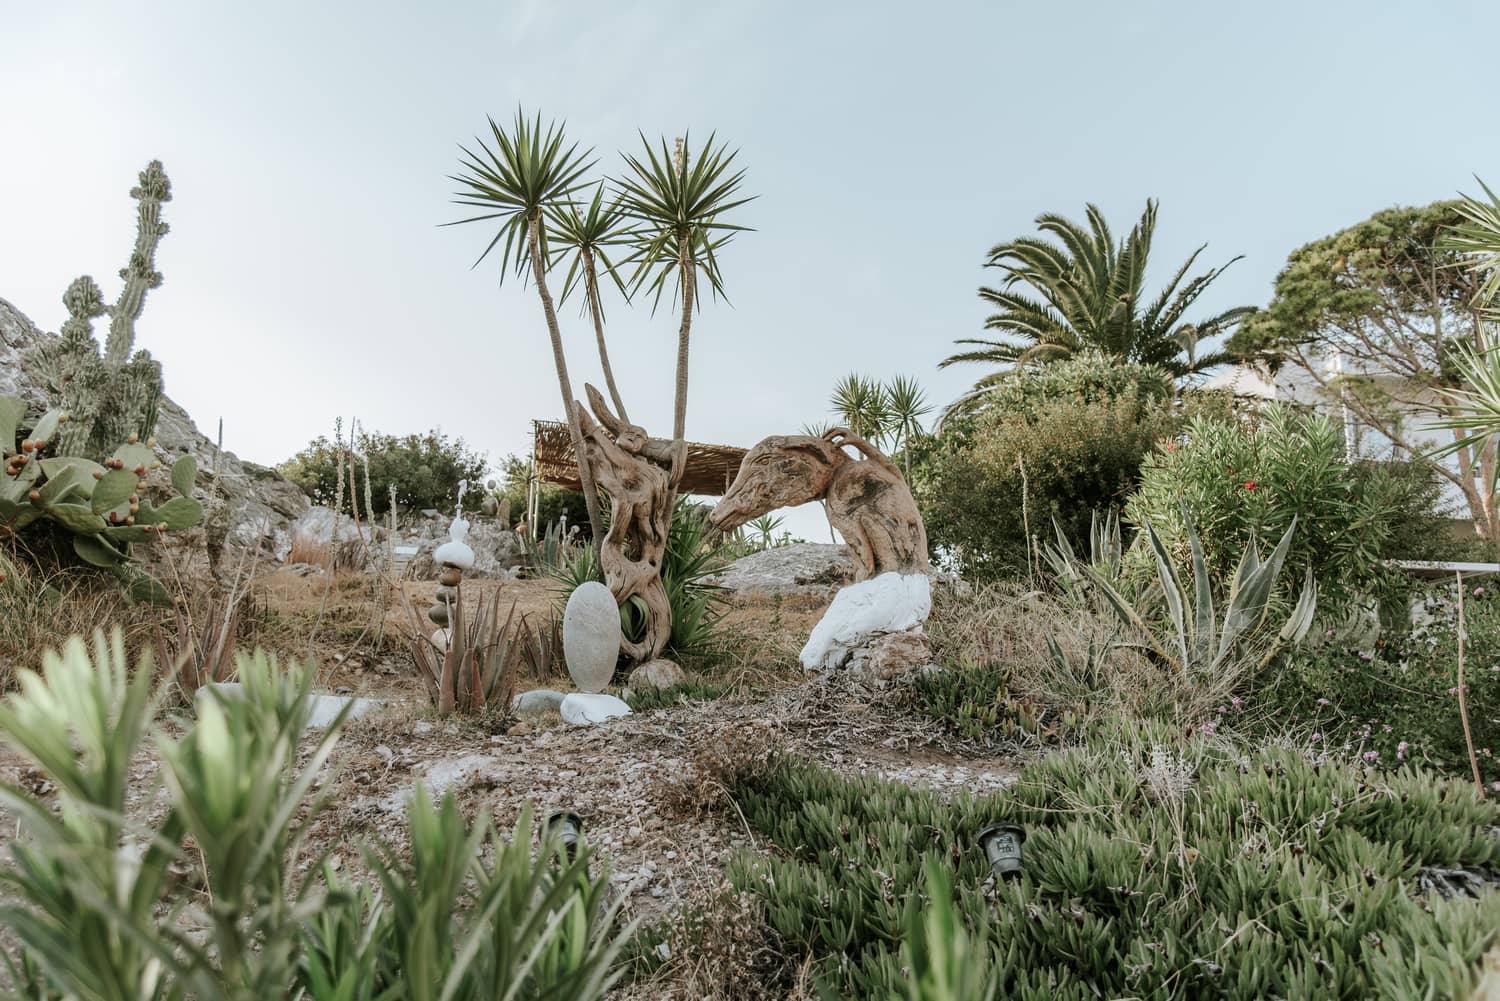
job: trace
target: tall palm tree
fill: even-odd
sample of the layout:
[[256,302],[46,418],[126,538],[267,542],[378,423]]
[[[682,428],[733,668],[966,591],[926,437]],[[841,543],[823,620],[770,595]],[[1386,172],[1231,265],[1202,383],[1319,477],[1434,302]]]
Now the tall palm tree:
[[483,213],[450,224],[498,220],[498,231],[475,263],[476,268],[504,239],[500,272],[502,282],[509,273],[524,281],[529,276],[538,291],[551,341],[559,387],[575,453],[592,533],[596,540],[604,537],[597,496],[588,464],[583,461],[583,441],[554,304],[546,279],[549,243],[543,214],[551,207],[568,203],[593,163],[590,151],[579,152],[576,144],[565,146],[563,127],[551,122],[543,130],[540,115],[530,122],[518,108],[511,131],[507,132],[489,118],[494,148],[476,138],[477,153],[462,146],[461,174],[449,177],[463,187],[453,198],[457,204],[483,209]]
[[635,288],[649,287],[657,305],[669,288],[678,299],[681,307],[676,374],[673,437],[680,450],[685,437],[690,332],[700,273],[707,278],[716,296],[724,293],[716,254],[744,227],[723,222],[718,217],[753,199],[736,196],[744,178],[744,169],[731,169],[737,152],[715,145],[713,134],[690,164],[686,138],[678,142],[675,153],[669,152],[663,138],[659,154],[642,133],[645,158],[624,155],[631,175],[617,181],[623,212],[641,223],[637,240]]
[[1254,307],[1236,307],[1191,323],[1184,318],[1197,299],[1237,259],[1189,278],[1188,273],[1207,244],[1196,249],[1155,297],[1148,299],[1143,285],[1156,219],[1157,201],[1149,199],[1144,213],[1125,239],[1117,243],[1097,205],[1087,205],[1087,226],[1050,212],[1036,218],[1043,237],[1023,236],[991,248],[985,266],[1000,269],[1004,279],[997,287],[982,287],[978,294],[998,310],[985,320],[985,329],[1000,331],[1003,339],[960,339],[955,343],[976,346],[942,360],[939,367],[962,363],[981,363],[1003,367],[976,383],[970,395],[981,395],[1016,368],[1060,359],[1092,347],[1125,361],[1159,365],[1178,377],[1199,373],[1230,359],[1222,352],[1195,353],[1199,341],[1230,332]]
[[560,299],[565,302],[575,287],[581,284],[586,306],[592,318],[603,375],[616,412],[624,422],[629,420],[622,397],[618,390],[609,358],[604,332],[604,315],[599,293],[598,271],[600,264],[626,299],[630,296],[610,256],[611,248],[626,244],[632,236],[627,219],[616,202],[605,204],[604,187],[601,181],[586,207],[580,204],[553,205],[547,212],[547,222],[551,243],[551,266],[556,266],[564,258],[570,258]]

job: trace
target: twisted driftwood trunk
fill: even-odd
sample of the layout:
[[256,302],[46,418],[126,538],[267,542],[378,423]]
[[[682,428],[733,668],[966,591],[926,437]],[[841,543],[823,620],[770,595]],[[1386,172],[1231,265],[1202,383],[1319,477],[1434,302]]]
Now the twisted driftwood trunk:
[[606,585],[621,606],[636,597],[644,608],[647,627],[641,642],[624,641],[622,648],[635,663],[660,657],[671,636],[671,609],[661,575],[676,492],[685,462],[686,446],[650,437],[644,429],[614,416],[595,387],[587,385],[586,392],[597,423],[577,401],[574,405],[583,436],[582,464],[586,462],[594,481],[610,498],[610,524],[600,541],[600,561]]
[[[852,553],[856,582],[891,571],[907,574],[930,570],[926,533],[917,506],[899,468],[865,439],[844,428],[835,428],[820,436],[801,435],[773,436],[760,441],[745,457],[733,484],[709,517],[712,525],[728,531],[772,510],[824,500],[831,524],[839,531]],[[848,445],[863,455],[857,460],[843,450]]]

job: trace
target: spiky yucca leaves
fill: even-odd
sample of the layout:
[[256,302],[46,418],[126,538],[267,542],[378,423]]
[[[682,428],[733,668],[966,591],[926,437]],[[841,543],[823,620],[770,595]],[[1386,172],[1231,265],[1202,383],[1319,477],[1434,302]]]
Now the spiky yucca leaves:
[[[704,507],[679,496],[674,507],[661,573],[672,612],[672,632],[667,651],[675,656],[691,656],[712,652],[719,639],[719,625],[728,600],[723,588],[704,579],[720,572],[727,563],[725,547],[714,540]],[[603,582],[603,572],[595,549],[580,548],[567,563],[550,574],[560,608],[578,586],[587,581]],[[635,641],[642,637],[646,622],[644,605],[635,597],[621,606],[621,625],[625,638]]]
[[[162,390],[161,366],[144,350],[134,351],[135,323],[142,311],[147,292],[161,285],[163,276],[155,269],[155,248],[170,228],[160,217],[162,204],[171,200],[171,184],[159,161],[149,163],[130,195],[138,202],[136,240],[125,268],[118,273],[124,281],[116,303],[106,307],[100,287],[87,274],[73,281],[62,298],[69,313],[58,342],[39,345],[28,358],[44,378],[55,404],[73,417],[61,431],[57,454],[101,460],[117,443],[133,435],[146,439],[154,432]],[[104,314],[110,317],[109,331],[102,353],[92,330],[93,321]]]
[[1494,310],[1500,302],[1500,198],[1482,181],[1478,181],[1487,199],[1464,195],[1454,206],[1463,221],[1450,229],[1446,238],[1440,242],[1440,249],[1463,254],[1470,269],[1483,280],[1476,294],[1476,305]]
[[[1223,617],[1216,612],[1213,579],[1204,560],[1202,546],[1185,506],[1182,512],[1191,553],[1192,591],[1184,585],[1172,558],[1148,520],[1144,526],[1158,574],[1159,589],[1152,588],[1144,601],[1132,602],[1100,568],[1084,565],[1055,548],[1048,558],[1055,565],[1066,561],[1124,623],[1140,635],[1144,642],[1132,645],[1182,677],[1225,678],[1262,670],[1285,644],[1300,642],[1307,634],[1316,611],[1317,587],[1309,568],[1301,595],[1277,632],[1268,636],[1268,623],[1276,607],[1274,590],[1297,524],[1295,517],[1273,551],[1262,561],[1254,537],[1245,549],[1224,601]],[[1164,609],[1164,623],[1153,609],[1138,607],[1159,598]]]
[[706,277],[716,297],[725,295],[718,254],[745,227],[725,222],[721,217],[753,199],[738,196],[745,172],[732,166],[737,153],[716,142],[713,134],[694,157],[687,136],[682,137],[674,154],[661,139],[659,150],[641,133],[645,157],[623,156],[630,173],[616,181],[623,212],[640,223],[636,236],[634,287],[648,289],[657,305],[668,291],[681,307],[676,373],[673,439],[683,441],[685,430],[690,332],[694,307],[699,301],[699,273]]
[[1036,219],[1040,231],[1054,239],[1024,236],[991,248],[986,265],[1002,271],[1002,285],[980,288],[979,296],[999,310],[985,321],[986,329],[1001,331],[1004,340],[962,339],[955,343],[976,347],[947,357],[939,366],[976,362],[1001,368],[975,384],[972,394],[981,395],[1015,369],[1032,362],[1051,362],[1093,348],[1124,361],[1158,365],[1179,377],[1203,371],[1228,360],[1222,353],[1196,354],[1199,341],[1228,333],[1254,308],[1238,307],[1192,322],[1186,313],[1233,261],[1189,278],[1188,273],[1207,244],[1194,251],[1157,295],[1148,301],[1144,281],[1156,220],[1157,202],[1149,199],[1144,213],[1125,239],[1117,244],[1098,206],[1087,205],[1087,225],[1047,212]]
[[[1483,800],[1471,786],[1410,768],[1386,775],[1304,758],[1282,747],[1255,751],[1198,741],[1170,751],[1168,731],[1127,732],[1108,747],[1057,752],[1030,766],[1012,790],[987,798],[955,797],[868,777],[849,779],[794,759],[732,781],[747,823],[774,842],[771,857],[747,854],[730,865],[731,883],[764,901],[768,920],[791,954],[810,954],[815,974],[841,997],[900,998],[911,980],[927,979],[911,943],[910,907],[925,908],[926,873],[935,866],[953,874],[952,905],[977,954],[992,963],[997,984],[967,997],[1047,1001],[1104,997],[1164,998],[1464,998],[1480,957],[1500,937],[1499,805]],[[975,836],[997,820],[1026,826],[1022,879],[996,884]],[[1492,882],[1478,897],[1445,898],[1418,888],[1426,872],[1468,870]]]
[[623,400],[616,384],[604,334],[604,311],[599,289],[600,268],[611,279],[622,296],[628,299],[629,293],[611,256],[632,240],[630,221],[617,201],[604,202],[604,185],[600,182],[587,204],[571,202],[549,206],[547,216],[550,246],[549,266],[555,268],[564,258],[569,262],[560,299],[565,301],[575,288],[582,287],[585,307],[592,320],[603,374],[616,412],[622,421],[629,421]]

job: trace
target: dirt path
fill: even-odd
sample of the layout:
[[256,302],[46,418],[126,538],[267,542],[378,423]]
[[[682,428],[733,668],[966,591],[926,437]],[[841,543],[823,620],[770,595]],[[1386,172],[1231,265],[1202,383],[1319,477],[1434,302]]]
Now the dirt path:
[[877,693],[815,681],[751,700],[722,700],[682,705],[583,728],[559,722],[512,734],[488,732],[471,720],[438,721],[398,712],[350,723],[340,746],[329,811],[320,818],[312,841],[335,850],[375,836],[398,844],[404,832],[404,800],[418,778],[432,791],[452,789],[469,816],[486,808],[504,830],[513,825],[524,804],[532,803],[539,818],[561,809],[576,812],[633,916],[654,920],[722,883],[725,865],[738,850],[758,845],[725,799],[720,810],[683,808],[683,790],[694,773],[696,756],[732,742],[771,745],[800,754],[845,774],[874,774],[955,794],[996,792],[1014,781],[1021,763],[1015,759],[974,757],[944,750],[937,727],[891,708]]

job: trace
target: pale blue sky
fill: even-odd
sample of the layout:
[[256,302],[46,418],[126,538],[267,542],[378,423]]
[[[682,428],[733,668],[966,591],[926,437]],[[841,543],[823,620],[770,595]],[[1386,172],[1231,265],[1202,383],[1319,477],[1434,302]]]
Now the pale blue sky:
[[[257,462],[279,462],[345,414],[390,433],[440,426],[496,456],[527,449],[530,418],[560,412],[540,311],[531,289],[497,286],[492,265],[469,269],[486,238],[475,228],[438,228],[459,213],[449,202],[459,143],[519,105],[561,118],[612,174],[637,135],[718,134],[741,149],[754,201],[740,215],[752,227],[722,259],[733,304],[708,303],[695,325],[689,437],[744,445],[823,417],[830,384],[846,371],[916,374],[940,404],[957,395],[979,372],[934,369],[956,338],[980,333],[983,252],[1048,210],[1077,215],[1094,199],[1123,233],[1150,195],[1162,200],[1155,254],[1158,276],[1204,241],[1208,264],[1244,253],[1205,305],[1262,304],[1289,250],[1390,204],[1427,202],[1473,187],[1472,174],[1500,180],[1500,134],[1488,101],[1500,7],[1485,2],[1377,3],[540,3],[0,3],[0,294],[52,331],[65,316],[58,297],[72,277],[89,271],[112,297],[134,230],[128,188],[147,159],[162,158],[175,186],[159,262],[167,283],[148,300],[138,340],[164,363],[167,389],[208,430],[223,416],[226,446]],[[609,335],[632,416],[659,434],[670,429],[674,319],[615,305]],[[562,314],[575,382],[598,381],[589,327],[571,306]]]

